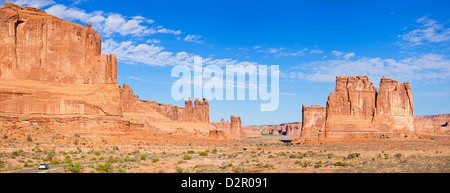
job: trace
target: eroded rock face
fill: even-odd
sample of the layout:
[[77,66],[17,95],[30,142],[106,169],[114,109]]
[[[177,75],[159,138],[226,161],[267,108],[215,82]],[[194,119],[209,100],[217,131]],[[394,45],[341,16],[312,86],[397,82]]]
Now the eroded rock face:
[[369,77],[342,77],[340,76],[336,78],[336,90],[331,93],[328,98],[326,110],[327,119],[326,120],[326,137],[331,138],[341,138],[346,137],[350,132],[370,131],[375,108],[376,96],[376,89],[368,78]]
[[115,55],[109,55],[101,54],[101,37],[94,29],[70,22],[62,20],[54,16],[50,15],[39,9],[27,7],[21,7],[7,2],[0,10],[0,44],[0,79],[7,79],[33,80],[44,81],[83,84],[116,84],[117,68],[117,61]]
[[220,122],[213,122],[212,124],[219,130],[223,130],[227,138],[234,139],[243,139],[247,138],[247,137],[243,130],[240,117],[238,116],[230,116],[230,122],[228,121],[226,121],[222,118]]
[[39,9],[27,7],[22,7],[6,2],[0,10],[0,113],[9,114],[63,115],[84,115],[121,116],[120,95],[119,89],[116,83],[117,69],[117,62],[114,55],[101,54],[101,37],[94,29],[59,19]]
[[227,137],[224,132],[223,130],[210,130],[209,133],[209,138],[213,140],[226,140],[227,138]]
[[409,83],[399,83],[398,81],[383,77],[380,82],[380,86],[377,97],[376,108],[376,113],[374,119],[375,129],[379,131],[391,131],[395,132],[400,135],[405,135],[409,133],[415,133],[414,124],[414,106],[411,89]]
[[411,89],[408,83],[403,83],[383,77],[380,83],[380,88],[378,93],[367,77],[355,77],[336,77],[336,90],[331,93],[327,101],[326,114],[325,136],[327,140],[336,139],[350,139],[348,140],[382,137],[401,136],[415,133],[414,128],[414,107]]
[[254,137],[261,136],[261,134],[285,135],[300,135],[301,131],[302,123],[300,122],[293,122],[291,123],[274,124],[268,125],[251,125],[243,127],[243,130],[247,137]]
[[299,143],[318,143],[320,138],[324,138],[325,136],[325,129],[326,111],[326,107],[325,107],[318,105],[313,105],[309,107],[302,105],[302,129],[301,131]]

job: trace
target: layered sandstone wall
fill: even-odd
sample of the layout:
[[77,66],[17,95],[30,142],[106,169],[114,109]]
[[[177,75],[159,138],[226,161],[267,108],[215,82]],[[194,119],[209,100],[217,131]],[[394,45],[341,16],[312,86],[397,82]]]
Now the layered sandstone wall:
[[[133,94],[132,88],[128,86],[125,82],[120,88],[121,92],[121,96],[122,106],[123,112],[130,113],[136,113],[147,114],[143,116],[151,120],[158,120],[158,116],[153,116],[154,118],[148,117],[153,114],[161,115],[165,118],[160,118],[159,121],[168,121],[191,122],[193,123],[198,122],[205,123],[209,123],[209,104],[205,97],[202,102],[196,99],[195,106],[192,105],[192,101],[190,99],[185,102],[185,108],[173,105],[161,103],[151,100],[140,100],[138,96]],[[136,117],[134,114],[133,116],[135,119]]]
[[326,111],[326,107],[325,107],[318,105],[313,105],[309,107],[302,105],[302,128],[300,136],[300,143],[315,143],[319,142],[320,139],[325,137],[325,131]]
[[23,7],[7,2],[0,10],[0,113],[7,114],[63,115],[81,115],[118,116],[122,115],[119,89],[116,83],[117,69],[117,61],[114,55],[101,54],[101,37],[94,29],[59,19],[39,9],[27,7]]
[[222,118],[220,122],[212,122],[213,125],[219,130],[223,130],[226,136],[231,139],[243,139],[247,138],[247,136],[244,132],[243,127],[242,129],[241,118],[238,116],[230,116],[230,122],[228,121],[226,121]]
[[70,22],[62,20],[54,16],[50,15],[39,9],[27,7],[22,7],[7,2],[0,10],[0,44],[0,79],[10,79],[32,80],[56,82],[84,84],[116,84],[117,68],[117,61],[114,55],[101,54],[101,36],[94,29]]
[[411,89],[408,83],[403,83],[383,77],[380,82],[380,88],[378,92],[366,76],[361,77],[358,76],[354,77],[336,77],[336,90],[331,93],[327,101],[326,114],[325,135],[328,140],[333,139],[349,139],[372,138],[383,137],[402,136],[415,133],[414,126],[414,107]]
[[340,76],[336,78],[336,89],[329,95],[326,108],[326,126],[325,124],[326,137],[331,138],[342,138],[347,137],[349,133],[362,132],[369,132],[372,128],[371,126],[375,110],[376,96],[376,89],[368,78],[369,77],[344,77]]

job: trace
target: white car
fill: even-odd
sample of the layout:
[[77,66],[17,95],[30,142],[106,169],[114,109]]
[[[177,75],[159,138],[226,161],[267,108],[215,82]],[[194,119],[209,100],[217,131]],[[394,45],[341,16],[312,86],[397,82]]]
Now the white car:
[[41,170],[44,169],[42,170],[49,169],[49,166],[46,164],[39,164],[41,165],[37,168],[40,170]]

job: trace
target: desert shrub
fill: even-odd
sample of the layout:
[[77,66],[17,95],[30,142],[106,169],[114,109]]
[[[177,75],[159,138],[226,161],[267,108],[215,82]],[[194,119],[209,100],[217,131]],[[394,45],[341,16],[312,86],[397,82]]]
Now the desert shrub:
[[75,164],[71,162],[69,163],[68,164],[63,166],[63,168],[66,172],[75,173],[79,173],[83,172],[81,170],[81,164],[80,162],[76,162]]
[[342,162],[338,161],[337,163],[336,161],[334,165],[337,166],[346,166],[349,164]]
[[303,167],[308,167],[311,163],[309,160],[308,162],[304,162],[302,166]]
[[189,173],[186,171],[182,168],[177,166],[175,170],[176,170],[176,173]]
[[143,154],[140,159],[142,160],[146,160],[146,158]]
[[32,142],[33,141],[31,136],[29,134],[27,137],[27,142]]
[[396,153],[398,154],[393,155],[398,158],[402,157],[402,154],[400,153]]
[[321,164],[317,164],[313,166],[315,167],[313,168],[319,168],[323,166]]
[[352,159],[360,156],[360,153],[352,153],[347,156],[348,159]]
[[64,162],[66,163],[70,163],[72,160],[70,156],[65,156]]
[[334,156],[333,153],[328,153],[327,155],[328,159],[330,159]]
[[57,160],[51,160],[49,163],[49,165],[58,165],[61,163]]
[[188,155],[184,155],[183,160],[188,160],[192,159],[192,156]]
[[104,164],[98,164],[95,169],[98,171],[96,172],[103,173],[113,173],[113,167],[112,163],[106,163]]
[[200,152],[199,155],[202,156],[207,156],[208,155],[207,152]]
[[192,150],[191,150],[186,153],[190,154],[194,154],[196,152]]
[[152,161],[154,163],[158,162],[159,160],[159,158],[153,158]]

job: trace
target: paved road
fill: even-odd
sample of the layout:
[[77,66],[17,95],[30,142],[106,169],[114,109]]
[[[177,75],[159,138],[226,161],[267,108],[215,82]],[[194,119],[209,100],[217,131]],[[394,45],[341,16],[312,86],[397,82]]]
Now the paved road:
[[[68,164],[61,164],[59,165],[55,165],[49,166],[49,169],[47,170],[39,170],[38,168],[34,168],[22,170],[10,172],[11,173],[49,173],[56,172],[58,170],[62,170],[62,167]],[[87,162],[81,163],[82,167],[84,165],[89,165],[89,164],[105,162],[106,161],[93,161],[91,162]]]

